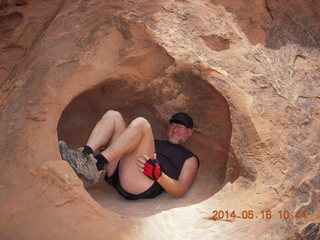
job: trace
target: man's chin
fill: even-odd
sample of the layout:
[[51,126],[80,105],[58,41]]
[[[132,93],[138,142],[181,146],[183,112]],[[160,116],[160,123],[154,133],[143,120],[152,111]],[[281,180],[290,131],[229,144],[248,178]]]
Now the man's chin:
[[179,144],[179,141],[177,140],[172,139],[168,139],[168,143],[169,142],[172,144]]

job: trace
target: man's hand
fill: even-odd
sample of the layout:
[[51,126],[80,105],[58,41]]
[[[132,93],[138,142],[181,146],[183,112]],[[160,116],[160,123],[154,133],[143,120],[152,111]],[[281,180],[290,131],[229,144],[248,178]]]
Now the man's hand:
[[148,177],[153,180],[157,180],[161,177],[162,173],[162,171],[158,162],[155,156],[154,155],[154,159],[152,159],[145,155],[143,155],[143,157],[138,158],[137,165],[140,170],[141,171]]

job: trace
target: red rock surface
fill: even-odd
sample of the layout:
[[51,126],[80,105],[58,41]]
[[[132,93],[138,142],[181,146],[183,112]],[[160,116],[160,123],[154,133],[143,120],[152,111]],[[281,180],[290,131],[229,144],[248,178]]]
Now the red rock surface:
[[[319,221],[320,213],[320,170],[319,166],[320,124],[320,51],[320,1],[277,0],[245,1],[196,0],[130,1],[77,0],[73,1],[61,0],[46,1],[0,0],[0,149],[1,153],[0,198],[0,239],[249,239],[320,239]],[[58,140],[65,139],[74,147],[83,144],[95,122],[107,109],[116,109],[123,113],[127,121],[141,115],[151,122],[156,138],[163,138],[167,120],[175,111],[186,111],[194,117],[196,133],[187,145],[202,159],[199,174],[193,187],[185,197],[177,199],[165,193],[155,199],[132,202],[124,200],[109,186],[102,181],[97,186],[84,183],[60,157],[58,150]],[[225,218],[218,221],[212,220],[214,210],[235,211],[240,216],[253,210],[253,219]],[[307,218],[293,216],[306,211]],[[282,220],[285,209],[292,215]]]

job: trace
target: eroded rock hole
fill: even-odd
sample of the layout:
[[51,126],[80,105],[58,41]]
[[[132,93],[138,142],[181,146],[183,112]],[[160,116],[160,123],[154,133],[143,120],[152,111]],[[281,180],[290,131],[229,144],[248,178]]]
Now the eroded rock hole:
[[15,4],[17,6],[24,6],[28,4],[28,2],[23,0],[17,0]]
[[126,215],[145,216],[167,209],[196,203],[208,198],[221,189],[225,181],[226,176],[231,134],[231,123],[228,105],[225,99],[209,84],[198,76],[190,72],[180,72],[152,84],[147,87],[133,79],[108,79],[96,87],[85,92],[72,100],[63,112],[58,125],[58,139],[67,141],[71,147],[82,146],[86,141],[94,125],[107,110],[113,109],[121,112],[127,123],[139,116],[146,118],[151,124],[155,138],[166,140],[166,133],[167,121],[173,113],[180,111],[188,112],[193,118],[195,123],[194,134],[185,145],[200,157],[200,167],[196,181],[187,195],[182,198],[177,199],[165,193],[152,200],[140,200],[134,204],[139,208],[139,204],[143,204],[138,212],[130,207],[127,200],[122,199],[112,187],[107,185],[102,179],[98,185],[85,184],[86,189],[96,201],[106,208]]

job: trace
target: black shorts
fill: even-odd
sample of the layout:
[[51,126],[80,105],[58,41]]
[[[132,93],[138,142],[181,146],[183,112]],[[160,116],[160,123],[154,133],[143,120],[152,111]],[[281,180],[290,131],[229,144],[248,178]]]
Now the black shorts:
[[153,198],[161,194],[164,190],[158,182],[156,180],[154,183],[150,188],[143,192],[139,194],[132,194],[126,191],[121,187],[119,179],[119,164],[112,176],[108,177],[106,173],[105,177],[105,181],[109,183],[111,185],[118,191],[121,196],[128,200],[136,200],[144,198]]

